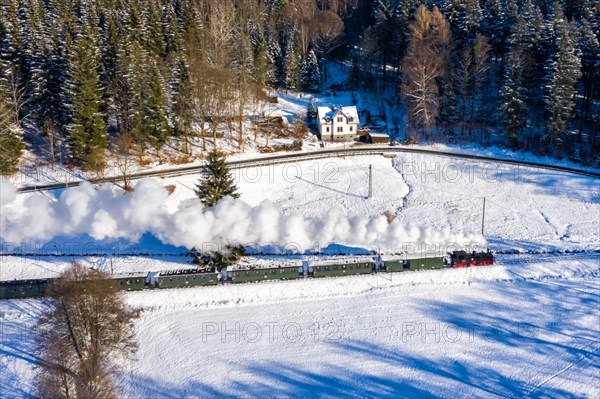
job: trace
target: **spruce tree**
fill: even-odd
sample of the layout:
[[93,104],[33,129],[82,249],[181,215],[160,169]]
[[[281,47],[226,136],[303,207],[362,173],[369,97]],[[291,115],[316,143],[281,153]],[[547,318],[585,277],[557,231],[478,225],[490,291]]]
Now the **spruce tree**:
[[474,39],[477,32],[480,28],[481,21],[483,17],[479,2],[479,0],[450,0],[444,11],[452,28],[453,37],[460,45],[464,45]]
[[520,134],[526,126],[527,106],[525,102],[526,98],[526,91],[523,82],[523,76],[525,57],[521,49],[517,48],[512,50],[508,55],[507,64],[504,74],[504,81],[501,93],[501,97],[502,121],[507,134],[507,138],[512,147],[516,148],[518,144]]
[[301,83],[301,74],[302,60],[298,43],[297,42],[297,33],[295,29],[293,29],[287,40],[285,49],[284,62],[285,85],[287,89],[298,89]]
[[590,10],[590,15],[587,15],[582,19],[580,29],[580,47],[582,51],[582,64],[583,100],[581,104],[581,110],[580,114],[581,126],[583,129],[583,123],[587,122],[591,122],[590,113],[593,96],[594,86],[599,81],[600,75],[600,38],[596,35],[600,31],[597,25],[593,26],[593,22],[594,17]]
[[302,65],[301,72],[301,78],[302,86],[305,90],[312,91],[319,91],[321,84],[321,75],[319,67],[317,57],[312,49]]
[[286,71],[285,58],[280,44],[278,40],[274,37],[276,35],[270,35],[268,41],[268,48],[269,58],[273,60],[274,74],[274,80],[278,85],[284,86],[286,82]]
[[67,80],[67,64],[66,49],[64,43],[60,41],[60,38],[56,37],[48,44],[43,56],[43,61],[42,70],[34,92],[35,97],[35,101],[38,106],[39,115],[43,123],[51,123],[58,131],[63,131],[64,126],[68,123],[67,118],[67,111],[65,107],[67,96],[65,92],[65,83]]
[[267,41],[262,30],[256,27],[252,32],[250,40],[253,48],[253,68],[252,75],[256,83],[262,86],[271,85],[275,82],[275,66],[269,50]]
[[141,30],[141,37],[145,50],[151,55],[159,57],[166,57],[166,49],[165,38],[163,28],[161,10],[159,9],[158,2],[150,1],[148,2],[144,2],[145,6],[144,12],[142,16],[143,20],[143,24]]
[[565,27],[561,35],[557,37],[558,43],[557,42],[558,49],[556,54],[550,60],[548,67],[549,73],[546,88],[545,103],[549,118],[547,118],[547,128],[551,145],[556,144],[556,140],[559,136],[567,133],[569,129],[575,105],[575,97],[577,93],[576,85],[582,75],[581,68],[581,58],[576,35],[572,24],[566,23]]
[[307,107],[307,121],[309,124],[314,120],[317,118],[317,112],[316,108],[313,103],[312,99],[311,99]]
[[16,172],[18,163],[24,149],[24,145],[21,139],[22,134],[22,130],[19,123],[18,112],[19,107],[9,93],[11,89],[10,85],[15,82],[16,76],[9,76],[16,73],[15,68],[4,68],[0,62],[0,160],[0,175],[8,175]]
[[107,148],[108,140],[107,128],[102,111],[103,107],[103,95],[98,68],[100,61],[100,52],[97,45],[95,33],[90,26],[86,24],[79,38],[74,53],[69,61],[68,92],[69,99],[68,106],[70,113],[70,122],[67,128],[70,138],[71,156],[85,168],[92,170],[101,169],[104,165],[104,160],[102,156],[102,151]]
[[157,65],[153,62],[150,66],[149,74],[144,92],[143,122],[144,130],[151,144],[158,148],[166,139],[170,132],[170,126],[167,118],[166,101],[161,77]]
[[226,163],[226,157],[224,153],[214,148],[208,155],[206,170],[200,180],[196,187],[196,194],[205,206],[209,207],[213,206],[221,199],[226,196],[230,196],[234,198],[239,198],[233,176],[231,176],[229,169]]
[[[5,121],[0,121],[0,175],[9,175],[17,171],[17,167],[25,147],[21,139],[22,131],[18,124],[10,124],[5,126]],[[2,115],[0,115],[0,119],[4,119]],[[3,112],[1,109],[0,113]]]
[[188,154],[190,150],[188,139],[194,116],[194,102],[189,100],[192,98],[192,90],[189,71],[189,66],[183,57],[175,60],[172,73],[171,92],[172,119],[174,128],[174,134],[184,139],[184,152]]
[[162,24],[163,26],[165,49],[165,58],[168,59],[182,50],[183,43],[180,30],[178,18],[172,5],[168,3],[163,6]]

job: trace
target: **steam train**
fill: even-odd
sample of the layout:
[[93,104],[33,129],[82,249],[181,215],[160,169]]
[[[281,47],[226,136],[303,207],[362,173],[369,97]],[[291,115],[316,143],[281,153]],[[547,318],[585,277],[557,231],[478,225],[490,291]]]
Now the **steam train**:
[[[280,266],[261,268],[242,265],[230,266],[219,271],[213,268],[195,269],[185,269],[156,272],[119,274],[112,275],[111,279],[115,280],[122,291],[138,291],[146,289],[161,289],[200,286],[214,286],[220,284],[233,284],[255,282],[270,280],[285,280],[379,273],[384,273],[463,267],[494,264],[493,254],[489,250],[485,252],[475,252],[455,251],[443,257],[438,254],[361,256],[342,260],[338,259],[312,262],[306,261]],[[44,296],[48,285],[52,282],[52,279],[32,279],[24,280],[0,281],[0,299],[8,299]]]

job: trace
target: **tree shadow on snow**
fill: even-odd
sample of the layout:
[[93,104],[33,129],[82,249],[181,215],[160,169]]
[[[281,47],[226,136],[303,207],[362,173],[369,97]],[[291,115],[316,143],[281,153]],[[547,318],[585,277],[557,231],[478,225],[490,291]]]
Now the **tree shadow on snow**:
[[24,384],[23,376],[19,375],[18,371],[26,367],[15,368],[6,366],[18,363],[24,363],[27,368],[36,367],[41,360],[36,354],[36,347],[34,333],[36,320],[40,317],[44,305],[40,300],[4,300],[0,302],[0,398],[35,398],[32,385]]

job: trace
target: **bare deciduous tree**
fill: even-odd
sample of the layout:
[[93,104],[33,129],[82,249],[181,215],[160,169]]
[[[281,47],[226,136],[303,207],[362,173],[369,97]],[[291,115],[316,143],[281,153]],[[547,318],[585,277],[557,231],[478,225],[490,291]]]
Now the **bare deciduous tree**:
[[118,371],[118,360],[134,354],[137,348],[132,321],[139,316],[139,310],[128,309],[122,298],[115,280],[108,279],[107,274],[78,264],[74,264],[47,287],[49,297],[45,312],[38,322],[38,335],[37,339],[42,366],[37,385],[39,397],[50,398],[71,398],[104,399],[119,398],[114,377]]
[[329,56],[332,52],[343,44],[344,38],[344,23],[338,15],[331,11],[321,11],[315,15],[312,25],[312,44],[320,60],[323,70],[323,75],[325,82],[327,79],[327,72],[326,63],[324,59]]
[[448,55],[448,50],[451,40],[451,33],[449,24],[439,10],[435,6],[431,12],[422,4],[415,13],[415,20],[410,26],[410,40],[407,55],[404,59],[403,69],[404,73],[403,93],[408,98],[409,112],[409,119],[414,127],[423,128],[426,138],[428,138],[430,128],[434,125],[436,116],[439,111],[439,96],[438,79],[445,74]]
[[298,27],[299,39],[303,57],[305,57],[308,53],[311,36],[311,30],[312,22],[317,11],[317,6],[315,0],[297,0],[288,4],[286,10],[286,14],[289,15],[294,25]]
[[134,157],[134,138],[132,134],[122,133],[114,142],[116,153],[116,165],[121,178],[123,182],[123,189],[126,193],[132,190],[131,183],[131,176],[139,170],[139,165]]
[[481,99],[481,95],[484,91],[484,85],[486,81],[487,73],[490,67],[489,59],[491,48],[489,41],[485,36],[478,34],[475,38],[473,50],[472,77],[472,92],[471,103],[470,132],[473,127],[473,123],[477,116],[477,100]]

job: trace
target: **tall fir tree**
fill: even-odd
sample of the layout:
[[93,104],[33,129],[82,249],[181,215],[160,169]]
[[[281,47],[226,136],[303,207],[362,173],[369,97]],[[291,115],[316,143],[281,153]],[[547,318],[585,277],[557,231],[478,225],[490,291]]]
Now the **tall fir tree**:
[[182,51],[183,46],[183,42],[180,25],[174,8],[171,3],[166,3],[163,7],[162,21],[165,47],[165,52],[164,56],[166,59],[170,59],[174,57],[174,55]]
[[526,126],[527,120],[526,90],[524,85],[523,78],[525,60],[525,56],[520,48],[515,48],[508,54],[506,68],[504,74],[504,80],[501,92],[501,98],[502,122],[507,134],[507,139],[512,147],[517,148],[519,141],[519,136]]
[[158,57],[166,57],[166,50],[165,37],[163,29],[161,9],[159,7],[159,2],[149,1],[144,3],[145,7],[142,16],[141,38],[145,49],[150,55]]
[[452,28],[453,36],[458,43],[463,46],[472,41],[480,28],[483,16],[479,1],[480,0],[449,0],[444,12]]
[[230,172],[226,162],[226,157],[224,153],[214,148],[208,155],[207,164],[206,169],[196,187],[196,194],[205,206],[210,207],[215,205],[218,201],[227,196],[234,198],[239,198],[234,179]]
[[149,68],[144,94],[143,121],[144,130],[150,142],[158,149],[170,133],[171,128],[168,120],[166,106],[166,98],[161,75],[155,61],[151,61]]
[[189,136],[194,118],[194,111],[195,105],[192,99],[192,90],[188,62],[182,57],[175,60],[172,73],[171,92],[171,111],[174,130],[174,134],[184,140],[184,153],[190,153]]
[[253,48],[253,66],[252,75],[255,82],[260,85],[263,86],[271,85],[275,83],[275,69],[274,62],[268,47],[267,39],[265,38],[263,30],[256,26],[252,31],[250,40]]
[[107,148],[108,140],[107,128],[102,111],[104,107],[103,100],[103,94],[100,79],[99,67],[101,58],[96,32],[86,23],[78,39],[77,45],[69,61],[67,86],[68,90],[68,107],[70,115],[70,122],[66,129],[69,133],[71,156],[86,169],[95,170],[101,169],[104,165],[103,150]]
[[582,75],[581,68],[581,57],[576,32],[573,25],[567,22],[564,26],[563,31],[560,36],[556,36],[558,50],[554,56],[550,58],[548,68],[548,82],[546,86],[545,105],[549,116],[547,120],[547,129],[549,136],[550,145],[554,147],[557,144],[556,139],[568,132],[573,115],[577,90],[576,85]]
[[317,58],[313,50],[311,50],[307,57],[302,65],[301,72],[301,80],[302,86],[305,90],[312,91],[319,91],[321,87],[321,76],[320,69]]
[[284,57],[284,63],[285,87],[288,89],[298,89],[301,84],[302,54],[301,54],[297,38],[297,30],[293,28],[287,38]]
[[[580,131],[585,123],[593,122],[590,119],[590,113],[592,106],[593,93],[595,83],[600,82],[600,45],[600,30],[598,24],[594,25],[594,16],[590,10],[582,19],[580,27],[580,47],[582,51],[582,69],[583,95],[582,108],[580,114]],[[600,11],[600,1],[599,4],[599,13]]]
[[16,87],[12,86],[19,83],[19,77],[16,71],[16,67],[5,67],[0,61],[0,175],[9,175],[16,172],[24,148],[24,144],[22,138],[23,131],[20,124],[19,117],[19,105],[14,101],[19,101],[12,96],[13,91]]
[[47,45],[43,55],[43,62],[34,93],[35,97],[34,100],[38,107],[38,113],[43,123],[51,123],[54,129],[60,132],[64,130],[64,126],[68,123],[67,118],[67,111],[65,104],[68,98],[65,88],[65,83],[68,77],[68,70],[66,48],[64,42],[60,40],[58,33],[54,33],[56,36],[52,38]]

